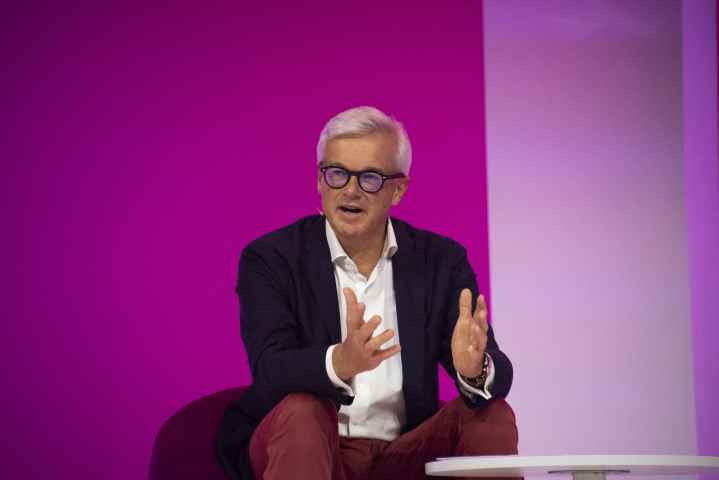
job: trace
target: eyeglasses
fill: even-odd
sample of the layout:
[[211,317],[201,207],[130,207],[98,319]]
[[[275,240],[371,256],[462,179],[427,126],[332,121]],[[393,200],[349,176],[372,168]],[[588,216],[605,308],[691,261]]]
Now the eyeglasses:
[[360,188],[367,193],[375,193],[379,191],[387,180],[406,177],[405,173],[398,173],[390,175],[384,175],[378,172],[370,170],[364,170],[359,172],[351,171],[339,166],[328,166],[319,168],[323,174],[327,185],[336,189],[340,189],[346,186],[352,176],[357,177]]

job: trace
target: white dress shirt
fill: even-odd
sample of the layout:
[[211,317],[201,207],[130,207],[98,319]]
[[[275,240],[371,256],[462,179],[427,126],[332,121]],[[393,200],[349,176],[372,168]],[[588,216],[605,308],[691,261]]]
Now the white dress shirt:
[[[371,438],[392,441],[397,438],[406,422],[405,406],[402,388],[402,372],[401,353],[386,360],[373,370],[361,373],[344,382],[337,376],[332,365],[333,344],[327,351],[326,360],[327,373],[333,384],[355,398],[351,406],[342,405],[338,413],[339,435],[344,437]],[[340,312],[342,340],[347,338],[346,318],[347,314],[346,300],[342,292],[343,288],[351,288],[359,301],[365,303],[365,321],[377,314],[383,321],[373,334],[377,335],[388,329],[394,330],[395,336],[384,344],[383,349],[400,343],[401,333],[398,328],[392,265],[392,257],[398,249],[391,221],[388,220],[387,232],[381,257],[368,279],[360,274],[355,264],[345,253],[329,223],[326,220],[326,235],[334,268]],[[480,395],[487,399],[491,398],[490,390],[494,379],[494,369],[490,369],[489,375],[482,390],[470,386],[460,379],[460,384],[469,396]]]

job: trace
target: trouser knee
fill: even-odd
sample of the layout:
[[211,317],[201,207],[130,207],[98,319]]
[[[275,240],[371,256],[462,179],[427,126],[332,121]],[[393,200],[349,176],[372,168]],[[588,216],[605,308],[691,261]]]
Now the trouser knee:
[[517,454],[518,437],[518,433],[514,411],[504,398],[498,397],[485,407],[481,413],[483,427],[485,430],[485,435],[490,435],[494,438],[497,449],[496,454]]
[[337,414],[334,403],[326,399],[303,393],[293,393],[284,398],[263,420],[255,431],[251,439],[249,451],[252,468],[256,478],[302,478],[311,479],[331,477],[339,464],[338,455],[338,437]]
[[458,446],[464,455],[470,454],[481,455],[502,455],[517,454],[518,438],[515,415],[512,409],[504,398],[496,397],[486,406],[477,410],[469,410],[458,397],[447,406],[457,410],[459,419],[459,439]]
[[306,440],[315,436],[330,436],[337,431],[337,412],[333,402],[328,399],[304,393],[292,393],[286,397],[275,407],[278,411],[274,422],[274,430],[280,430],[285,434],[296,435]]

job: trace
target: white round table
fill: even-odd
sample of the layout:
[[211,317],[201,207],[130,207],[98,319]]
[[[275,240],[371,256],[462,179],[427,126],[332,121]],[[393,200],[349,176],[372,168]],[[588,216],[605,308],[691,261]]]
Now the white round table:
[[606,480],[606,475],[627,475],[636,476],[714,474],[719,473],[719,457],[707,456],[649,455],[563,455],[531,456],[510,455],[506,456],[485,456],[441,458],[426,464],[425,471],[427,475],[442,476],[492,477],[553,476],[572,475],[573,480]]

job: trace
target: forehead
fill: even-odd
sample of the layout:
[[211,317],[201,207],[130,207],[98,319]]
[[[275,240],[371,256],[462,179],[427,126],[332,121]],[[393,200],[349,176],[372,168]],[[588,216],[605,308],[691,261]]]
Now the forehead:
[[397,142],[393,135],[386,133],[376,133],[359,137],[346,135],[334,137],[326,143],[324,154],[323,165],[338,164],[352,170],[358,171],[370,168],[378,169],[384,172],[394,172],[396,168],[396,162]]

